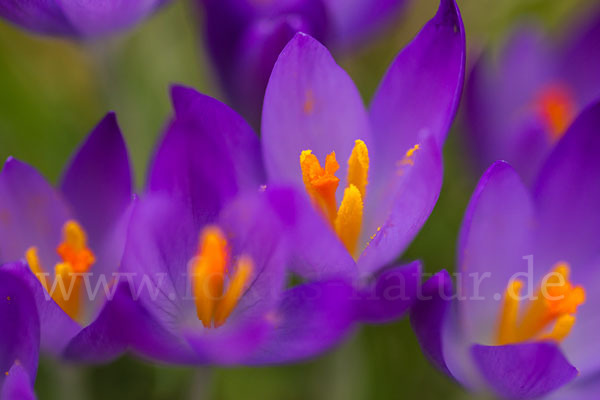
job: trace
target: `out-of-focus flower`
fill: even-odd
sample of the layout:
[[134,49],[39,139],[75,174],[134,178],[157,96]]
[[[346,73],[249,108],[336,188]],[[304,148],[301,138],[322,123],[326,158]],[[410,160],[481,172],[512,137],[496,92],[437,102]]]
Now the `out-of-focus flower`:
[[[387,269],[410,243],[430,214],[437,200],[442,182],[441,148],[453,120],[462,90],[465,58],[465,40],[462,22],[456,2],[449,0],[442,0],[437,13],[406,48],[398,54],[381,83],[368,111],[351,79],[336,63],[326,48],[308,34],[298,33],[283,50],[275,65],[266,90],[262,123],[262,147],[269,184],[292,184],[300,194],[280,205],[282,210],[293,210],[296,216],[289,224],[294,232],[295,272],[310,279],[345,273],[365,292],[358,310],[361,318],[372,321],[383,321],[399,316],[411,302],[418,279],[419,263]],[[405,286],[407,296],[390,302],[382,295],[387,284]]]
[[16,399],[29,400],[35,399],[33,388],[37,371],[40,340],[40,322],[33,294],[28,286],[17,274],[13,273],[13,268],[19,266],[10,264],[0,267],[0,324],[1,328],[0,333],[0,400],[12,400]]
[[[66,170],[58,190],[49,185],[43,177],[30,166],[13,158],[7,160],[0,175],[0,253],[2,261],[26,259],[28,264],[22,264],[21,273],[34,290],[41,321],[41,344],[44,351],[62,355],[66,352],[76,358],[94,358],[94,351],[109,350],[87,340],[90,332],[106,329],[111,306],[105,300],[113,295],[116,288],[110,286],[114,274],[118,269],[122,254],[132,194],[132,178],[127,152],[115,115],[111,113],[106,116],[91,133]],[[70,345],[78,350],[70,352]]]
[[498,57],[498,61],[493,66],[485,54],[477,61],[470,75],[465,94],[465,118],[467,125],[467,144],[478,167],[482,170],[498,159],[506,160],[518,171],[527,184],[532,182],[545,158],[564,133],[576,115],[587,105],[600,96],[600,10],[588,23],[579,21],[560,44],[552,43],[552,38],[532,26],[524,27],[516,30]]
[[222,85],[231,104],[256,127],[260,121],[260,112],[266,86],[274,64],[281,51],[296,32],[303,32],[311,35],[332,48],[339,50],[347,49],[358,42],[364,41],[375,32],[380,30],[395,18],[406,2],[405,0],[283,0],[274,1],[236,0],[197,0],[205,15],[204,22],[206,43]]
[[600,323],[598,311],[600,296],[596,288],[600,278],[600,215],[597,210],[600,200],[600,103],[594,103],[580,114],[554,148],[539,173],[532,190],[526,187],[513,168],[504,162],[496,162],[482,177],[467,209],[459,239],[457,293],[453,298],[451,277],[443,270],[424,284],[423,297],[411,312],[411,320],[424,352],[442,370],[471,390],[487,390],[504,399],[529,399],[549,395],[551,399],[597,398],[597,375],[600,371],[600,348],[596,339]]
[[123,272],[132,276],[134,303],[138,308],[137,317],[133,312],[126,324],[134,334],[130,335],[130,345],[137,352],[147,357],[169,362],[200,364],[247,364],[288,362],[312,356],[338,342],[353,323],[352,287],[343,281],[333,279],[309,282],[286,289],[287,242],[279,216],[272,211],[272,204],[287,200],[287,189],[263,188],[264,179],[258,137],[241,117],[224,104],[186,88],[173,87],[173,97],[176,114],[158,148],[150,170],[146,196],[134,209],[123,259]]
[[113,0],[91,1],[53,0],[0,0],[0,16],[24,28],[41,34],[82,38],[92,37],[107,34],[127,28],[147,17],[169,0]]

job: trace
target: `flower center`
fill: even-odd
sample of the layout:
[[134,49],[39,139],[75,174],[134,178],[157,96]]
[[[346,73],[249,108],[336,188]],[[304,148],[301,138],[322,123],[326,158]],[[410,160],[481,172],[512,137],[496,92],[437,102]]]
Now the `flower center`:
[[[191,278],[197,313],[199,319],[205,327],[219,327],[224,324],[238,303],[248,283],[253,271],[253,261],[247,256],[241,256],[236,263],[236,267],[234,273],[229,273],[228,266],[230,262],[230,254],[228,242],[223,233],[218,227],[208,226],[201,232],[197,254],[191,262]],[[225,290],[226,279],[229,282]]]
[[82,274],[87,273],[96,260],[93,253],[87,246],[87,238],[84,230],[76,221],[70,220],[63,225],[63,240],[58,246],[56,250],[62,261],[56,264],[54,270],[54,282],[49,287],[48,276],[39,259],[36,247],[30,247],[26,252],[26,259],[32,272],[36,275],[44,287],[51,295],[54,300],[72,319],[77,320],[81,319],[81,299],[83,279]]
[[556,265],[552,272],[544,277],[535,297],[529,298],[526,308],[520,313],[521,300],[520,295],[524,282],[514,279],[509,283],[504,295],[504,301],[500,316],[496,342],[501,345],[532,340],[545,340],[560,342],[568,336],[576,320],[575,315],[578,307],[585,302],[585,290],[580,286],[574,286],[569,280],[570,269],[567,263],[561,262]]
[[535,104],[538,111],[547,126],[550,138],[554,142],[561,138],[570,124],[573,120],[576,114],[576,108],[574,98],[569,88],[563,84],[557,83],[546,86],[542,89],[538,95]]
[[348,161],[347,178],[347,183],[341,203],[338,208],[336,198],[336,193],[340,180],[334,175],[339,168],[334,151],[326,156],[325,167],[322,168],[316,156],[309,150],[302,151],[300,155],[300,164],[304,183],[307,191],[315,206],[321,211],[349,252],[355,256],[362,226],[364,199],[368,182],[369,157],[367,147],[362,140],[357,140]]

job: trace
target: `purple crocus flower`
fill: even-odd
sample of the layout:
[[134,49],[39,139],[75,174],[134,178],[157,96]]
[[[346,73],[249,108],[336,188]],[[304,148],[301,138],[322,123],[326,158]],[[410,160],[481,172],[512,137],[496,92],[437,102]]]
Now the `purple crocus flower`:
[[600,103],[594,103],[581,113],[554,148],[538,174],[532,189],[526,187],[513,168],[503,161],[493,164],[482,177],[468,206],[459,238],[457,292],[453,298],[452,282],[447,272],[441,271],[423,285],[423,297],[411,312],[412,324],[426,355],[443,371],[472,391],[487,390],[504,399],[528,399],[546,396],[553,399],[589,399],[597,397],[597,375],[600,371],[600,348],[596,339],[600,323],[597,310],[600,300],[596,286],[600,280],[600,216],[597,209],[600,199]]
[[485,54],[475,64],[468,82],[465,95],[465,114],[468,132],[467,140],[475,163],[482,170],[496,160],[502,159],[510,162],[528,184],[532,182],[544,160],[575,117],[585,106],[600,96],[600,76],[597,72],[600,68],[600,8],[590,21],[578,21],[558,46],[554,39],[533,26],[524,26],[515,31],[498,57],[498,61],[493,65]]
[[0,0],[0,16],[23,28],[46,35],[85,38],[107,34],[127,28],[147,17],[168,1],[166,0],[116,0],[94,1],[49,0]]
[[[418,279],[419,263],[388,269],[416,235],[436,203],[442,183],[442,163],[440,150],[452,122],[462,91],[465,57],[465,37],[458,7],[453,0],[442,0],[437,13],[405,49],[394,60],[367,110],[352,80],[336,63],[326,48],[308,34],[298,33],[283,50],[274,67],[265,94],[262,124],[262,149],[269,183],[293,185],[300,194],[281,207],[294,210],[296,217],[293,221],[295,272],[310,279],[340,274],[348,276],[365,292],[359,303],[359,317],[372,321],[385,321],[399,316],[411,302]],[[405,301],[382,301],[388,285],[406,288]]]
[[33,387],[37,371],[40,340],[40,323],[35,301],[32,292],[26,283],[12,270],[19,265],[11,264],[0,267],[0,324],[3,328],[0,332],[0,400],[11,400],[16,399],[31,400],[35,399]]
[[132,178],[126,148],[114,114],[110,113],[98,124],[78,151],[65,172],[58,190],[49,185],[45,179],[30,166],[11,157],[6,162],[0,174],[0,259],[4,262],[26,258],[28,264],[23,264],[20,272],[34,290],[41,321],[41,346],[44,351],[57,355],[65,355],[70,346],[76,346],[81,352],[76,351],[69,355],[76,358],[93,358],[92,342],[85,344],[90,331],[102,330],[107,322],[105,316],[110,310],[110,302],[104,302],[114,294],[110,282],[119,266],[124,244],[129,205],[132,199]]
[[173,100],[176,114],[158,148],[150,170],[146,197],[137,204],[132,215],[122,267],[132,284],[133,307],[137,309],[119,329],[126,330],[131,349],[144,356],[167,362],[198,364],[255,364],[287,362],[316,355],[339,341],[353,324],[352,286],[334,278],[306,283],[285,289],[288,244],[279,215],[273,211],[273,204],[284,203],[289,196],[289,189],[262,186],[264,179],[258,138],[244,120],[224,104],[186,88],[173,87]]
[[204,11],[205,36],[208,49],[228,99],[234,107],[256,127],[260,121],[260,112],[265,90],[272,68],[279,54],[296,32],[303,32],[311,35],[329,46],[338,50],[346,49],[370,36],[393,20],[395,15],[404,7],[405,0],[290,0],[268,1],[233,0],[196,0]]

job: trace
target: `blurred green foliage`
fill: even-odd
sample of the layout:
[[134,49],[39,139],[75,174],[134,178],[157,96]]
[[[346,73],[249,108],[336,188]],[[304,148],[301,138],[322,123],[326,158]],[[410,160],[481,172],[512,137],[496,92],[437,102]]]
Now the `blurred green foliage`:
[[[33,36],[0,22],[0,157],[14,156],[32,164],[55,182],[79,142],[109,109],[116,111],[129,147],[139,187],[143,185],[147,162],[157,139],[170,114],[168,85],[175,82],[186,84],[221,99],[206,58],[192,4],[179,0],[131,32],[100,41],[76,43]],[[127,356],[109,365],[91,366],[64,365],[55,360],[45,359],[41,362],[36,388],[40,400],[99,399],[212,399],[218,400],[251,399],[271,400],[336,399],[353,400],[372,399],[465,399],[469,397],[452,382],[433,369],[422,355],[408,322],[404,320],[390,325],[360,327],[337,349],[315,360],[295,365],[259,368],[187,368],[156,365]],[[440,199],[430,219],[403,259],[423,259],[429,272],[453,268],[456,238],[464,210],[477,178],[467,164],[458,120],[445,147],[445,180]],[[467,32],[469,50],[475,54],[484,46],[496,47],[515,23],[525,18],[537,18],[558,36],[573,18],[585,13],[592,1],[503,0],[459,0]],[[392,58],[436,11],[438,0],[413,0],[400,20],[376,42],[339,61],[355,80],[365,100],[369,99]]]

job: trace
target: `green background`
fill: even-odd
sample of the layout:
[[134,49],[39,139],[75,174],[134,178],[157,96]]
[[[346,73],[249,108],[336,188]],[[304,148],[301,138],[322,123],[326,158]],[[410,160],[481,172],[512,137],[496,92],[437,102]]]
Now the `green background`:
[[[133,160],[138,188],[142,188],[148,159],[170,113],[168,88],[171,83],[183,83],[218,98],[223,99],[205,55],[196,13],[191,3],[180,0],[166,7],[149,20],[124,34],[91,42],[73,42],[33,36],[0,21],[0,159],[11,155],[34,165],[54,183],[75,147],[108,110],[116,111]],[[39,399],[258,399],[262,400],[313,399],[467,399],[471,397],[432,367],[422,355],[408,322],[404,320],[390,325],[358,327],[338,348],[317,359],[296,365],[259,368],[185,368],[157,365],[126,356],[109,365],[99,366],[67,365],[51,359],[41,360],[36,387]],[[456,237],[464,210],[477,178],[467,163],[459,117],[445,147],[445,180],[440,199],[431,217],[403,259],[423,259],[428,272],[453,268]],[[496,50],[514,24],[524,19],[536,19],[545,25],[553,36],[559,37],[570,23],[586,13],[592,1],[504,0],[459,0],[466,29],[469,54],[474,55],[487,45]],[[336,59],[348,70],[367,102],[393,57],[435,12],[438,0],[413,0],[396,23],[375,41],[353,53]]]

